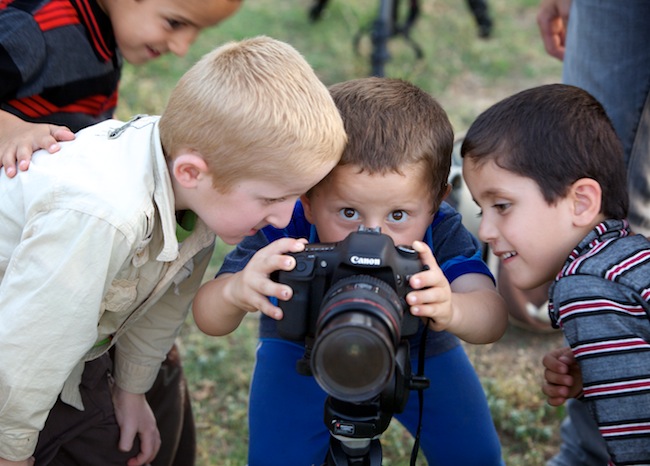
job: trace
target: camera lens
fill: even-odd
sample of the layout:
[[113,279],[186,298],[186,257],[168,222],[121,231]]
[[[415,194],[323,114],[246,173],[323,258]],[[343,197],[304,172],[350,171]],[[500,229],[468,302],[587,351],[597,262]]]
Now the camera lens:
[[395,350],[400,338],[400,329],[403,310],[403,305],[396,293],[387,283],[374,277],[365,275],[356,275],[344,279],[334,284],[323,299],[311,358],[312,372],[322,388],[333,397],[344,401],[355,402],[367,401],[382,392],[387,383],[392,380],[395,363]]

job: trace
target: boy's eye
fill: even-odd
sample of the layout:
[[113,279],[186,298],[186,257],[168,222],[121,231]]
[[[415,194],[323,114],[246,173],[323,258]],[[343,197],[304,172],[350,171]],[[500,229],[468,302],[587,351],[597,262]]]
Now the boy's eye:
[[345,219],[348,220],[356,220],[359,218],[359,214],[355,209],[351,208],[343,208],[339,210],[339,215]]
[[185,24],[177,20],[171,19],[167,19],[168,24],[172,30],[175,30],[180,28]]
[[282,197],[278,198],[268,198],[263,201],[268,204],[272,204],[285,202],[288,199],[285,197]]
[[394,223],[400,223],[404,222],[408,219],[409,215],[403,210],[397,210],[392,212],[388,215],[387,221]]
[[503,202],[505,203],[498,203],[493,205],[493,209],[494,207],[499,213],[503,213],[512,205],[509,203]]

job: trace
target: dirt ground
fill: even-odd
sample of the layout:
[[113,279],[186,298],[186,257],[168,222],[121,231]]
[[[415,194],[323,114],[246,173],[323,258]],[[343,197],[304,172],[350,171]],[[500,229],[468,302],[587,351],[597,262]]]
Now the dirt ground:
[[479,376],[500,379],[505,379],[525,375],[524,380],[535,380],[540,383],[542,379],[541,361],[544,354],[548,351],[563,345],[563,339],[560,331],[543,334],[530,331],[511,324],[503,337],[495,343],[484,345],[475,345],[465,344],[465,348],[474,364]]
[[[526,416],[521,416],[522,420],[512,422],[506,429],[499,428],[506,459],[510,454],[518,458],[508,464],[542,464],[556,453],[560,444],[559,431],[563,413],[548,406],[541,390],[543,375],[541,361],[544,354],[552,349],[563,346],[564,341],[560,330],[549,333],[536,333],[511,324],[504,336],[497,342],[485,345],[477,345],[463,344],[478,374],[485,385],[486,381],[491,384],[488,393],[504,402],[511,417],[516,418],[516,413],[526,413],[534,419],[528,422]],[[534,438],[535,434],[524,434],[525,440],[511,435],[511,428],[517,422],[522,423],[513,429],[530,429],[537,432],[541,429],[547,429],[550,435],[542,439]],[[534,458],[526,459],[531,449],[535,449]]]

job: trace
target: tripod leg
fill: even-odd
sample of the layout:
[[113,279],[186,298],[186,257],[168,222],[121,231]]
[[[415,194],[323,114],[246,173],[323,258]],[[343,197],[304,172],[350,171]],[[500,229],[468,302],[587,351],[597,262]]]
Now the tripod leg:
[[360,439],[354,439],[349,445],[335,437],[331,435],[330,442],[330,446],[326,460],[323,466],[382,466],[382,448],[379,438],[372,439],[368,439],[360,445],[355,445]]
[[467,4],[475,18],[478,28],[478,35],[482,38],[487,38],[491,35],[493,23],[489,13],[487,0],[467,0]]
[[381,0],[380,3],[379,15],[373,24],[371,35],[372,46],[371,63],[371,71],[373,76],[384,77],[384,65],[390,58],[387,46],[388,41],[393,31],[393,21],[392,23],[394,4],[394,0]]
[[309,18],[312,22],[318,21],[321,17],[323,11],[327,5],[328,0],[315,0],[310,9],[308,14]]

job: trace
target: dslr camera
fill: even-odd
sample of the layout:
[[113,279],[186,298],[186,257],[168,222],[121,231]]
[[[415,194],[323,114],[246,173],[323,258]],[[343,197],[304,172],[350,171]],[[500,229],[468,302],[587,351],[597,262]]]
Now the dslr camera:
[[411,314],[404,297],[412,290],[409,285],[410,276],[424,269],[416,251],[406,246],[395,246],[391,238],[377,229],[367,229],[362,226],[342,241],[335,243],[309,243],[302,252],[289,254],[296,258],[296,267],[290,271],[276,271],[273,277],[275,281],[289,285],[293,290],[293,297],[288,301],[279,301],[285,317],[276,324],[282,338],[294,340],[306,340],[306,358],[310,368],[299,372],[313,375],[324,390],[334,398],[353,403],[365,402],[378,395],[394,381],[397,352],[404,338],[417,333],[419,319]]

